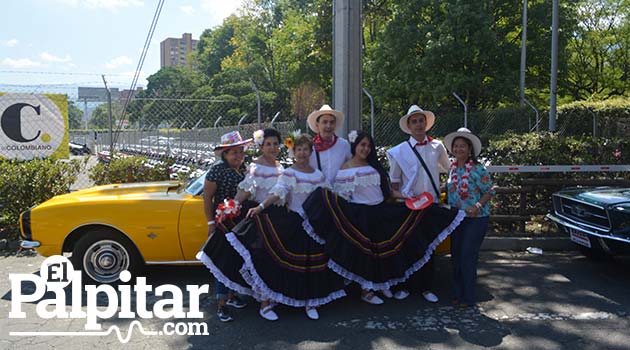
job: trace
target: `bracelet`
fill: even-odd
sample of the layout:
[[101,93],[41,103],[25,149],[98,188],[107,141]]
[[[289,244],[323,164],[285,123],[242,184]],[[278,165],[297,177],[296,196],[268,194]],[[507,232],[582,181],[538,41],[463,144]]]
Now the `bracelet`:
[[213,225],[216,223],[214,222],[216,221],[212,220],[207,222],[208,226]]
[[475,204],[475,208],[476,206],[479,210],[480,209],[484,206],[479,202],[476,202]]
[[264,203],[261,202],[258,206],[259,207],[263,210],[265,209]]

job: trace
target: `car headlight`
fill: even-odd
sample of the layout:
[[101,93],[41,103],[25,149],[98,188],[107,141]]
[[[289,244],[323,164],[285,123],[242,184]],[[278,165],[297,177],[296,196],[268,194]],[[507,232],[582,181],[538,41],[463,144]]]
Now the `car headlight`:
[[621,233],[625,233],[630,234],[630,203],[622,203],[610,207],[609,212],[612,228],[615,234]]
[[20,227],[21,235],[24,240],[32,240],[31,223],[31,210],[29,209],[20,214]]

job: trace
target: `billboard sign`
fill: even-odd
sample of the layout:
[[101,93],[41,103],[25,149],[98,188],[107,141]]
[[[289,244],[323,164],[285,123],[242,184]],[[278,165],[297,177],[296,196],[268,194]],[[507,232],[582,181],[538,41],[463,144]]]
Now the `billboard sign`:
[[61,94],[42,94],[4,93],[0,92],[0,158],[27,160],[35,158],[69,158],[68,108],[67,97]]

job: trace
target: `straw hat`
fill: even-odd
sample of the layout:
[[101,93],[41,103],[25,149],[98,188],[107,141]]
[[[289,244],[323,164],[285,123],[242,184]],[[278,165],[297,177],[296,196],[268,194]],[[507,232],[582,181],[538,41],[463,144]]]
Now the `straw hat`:
[[421,114],[425,115],[426,119],[426,126],[425,131],[427,131],[434,125],[435,121],[435,115],[430,111],[423,111],[420,107],[416,105],[412,105],[408,110],[407,114],[402,117],[399,121],[399,125],[402,131],[408,134],[412,134],[410,130],[407,123],[409,117],[416,114]]
[[444,144],[448,151],[452,154],[451,148],[454,140],[459,137],[465,138],[471,141],[473,146],[473,149],[475,157],[478,157],[480,153],[482,148],[482,144],[479,138],[468,129],[463,127],[454,132],[450,133],[444,137]]
[[232,131],[228,133],[221,136],[221,144],[216,146],[215,146],[214,150],[223,150],[229,148],[245,145],[251,143],[252,139],[243,140],[243,139],[238,131]]
[[317,124],[317,120],[320,116],[325,115],[333,115],[336,119],[336,130],[341,129],[343,123],[344,117],[343,113],[339,111],[333,110],[329,105],[325,104],[317,111],[315,111],[310,114],[307,119],[307,122],[311,130],[316,133],[320,133],[319,132]]

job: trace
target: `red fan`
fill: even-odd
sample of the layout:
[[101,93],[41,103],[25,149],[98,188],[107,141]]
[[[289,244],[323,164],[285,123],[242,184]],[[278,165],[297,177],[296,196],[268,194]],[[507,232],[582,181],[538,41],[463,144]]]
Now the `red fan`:
[[425,192],[415,197],[410,198],[406,198],[405,201],[406,206],[411,210],[421,210],[427,207],[433,203],[433,197],[429,192]]

